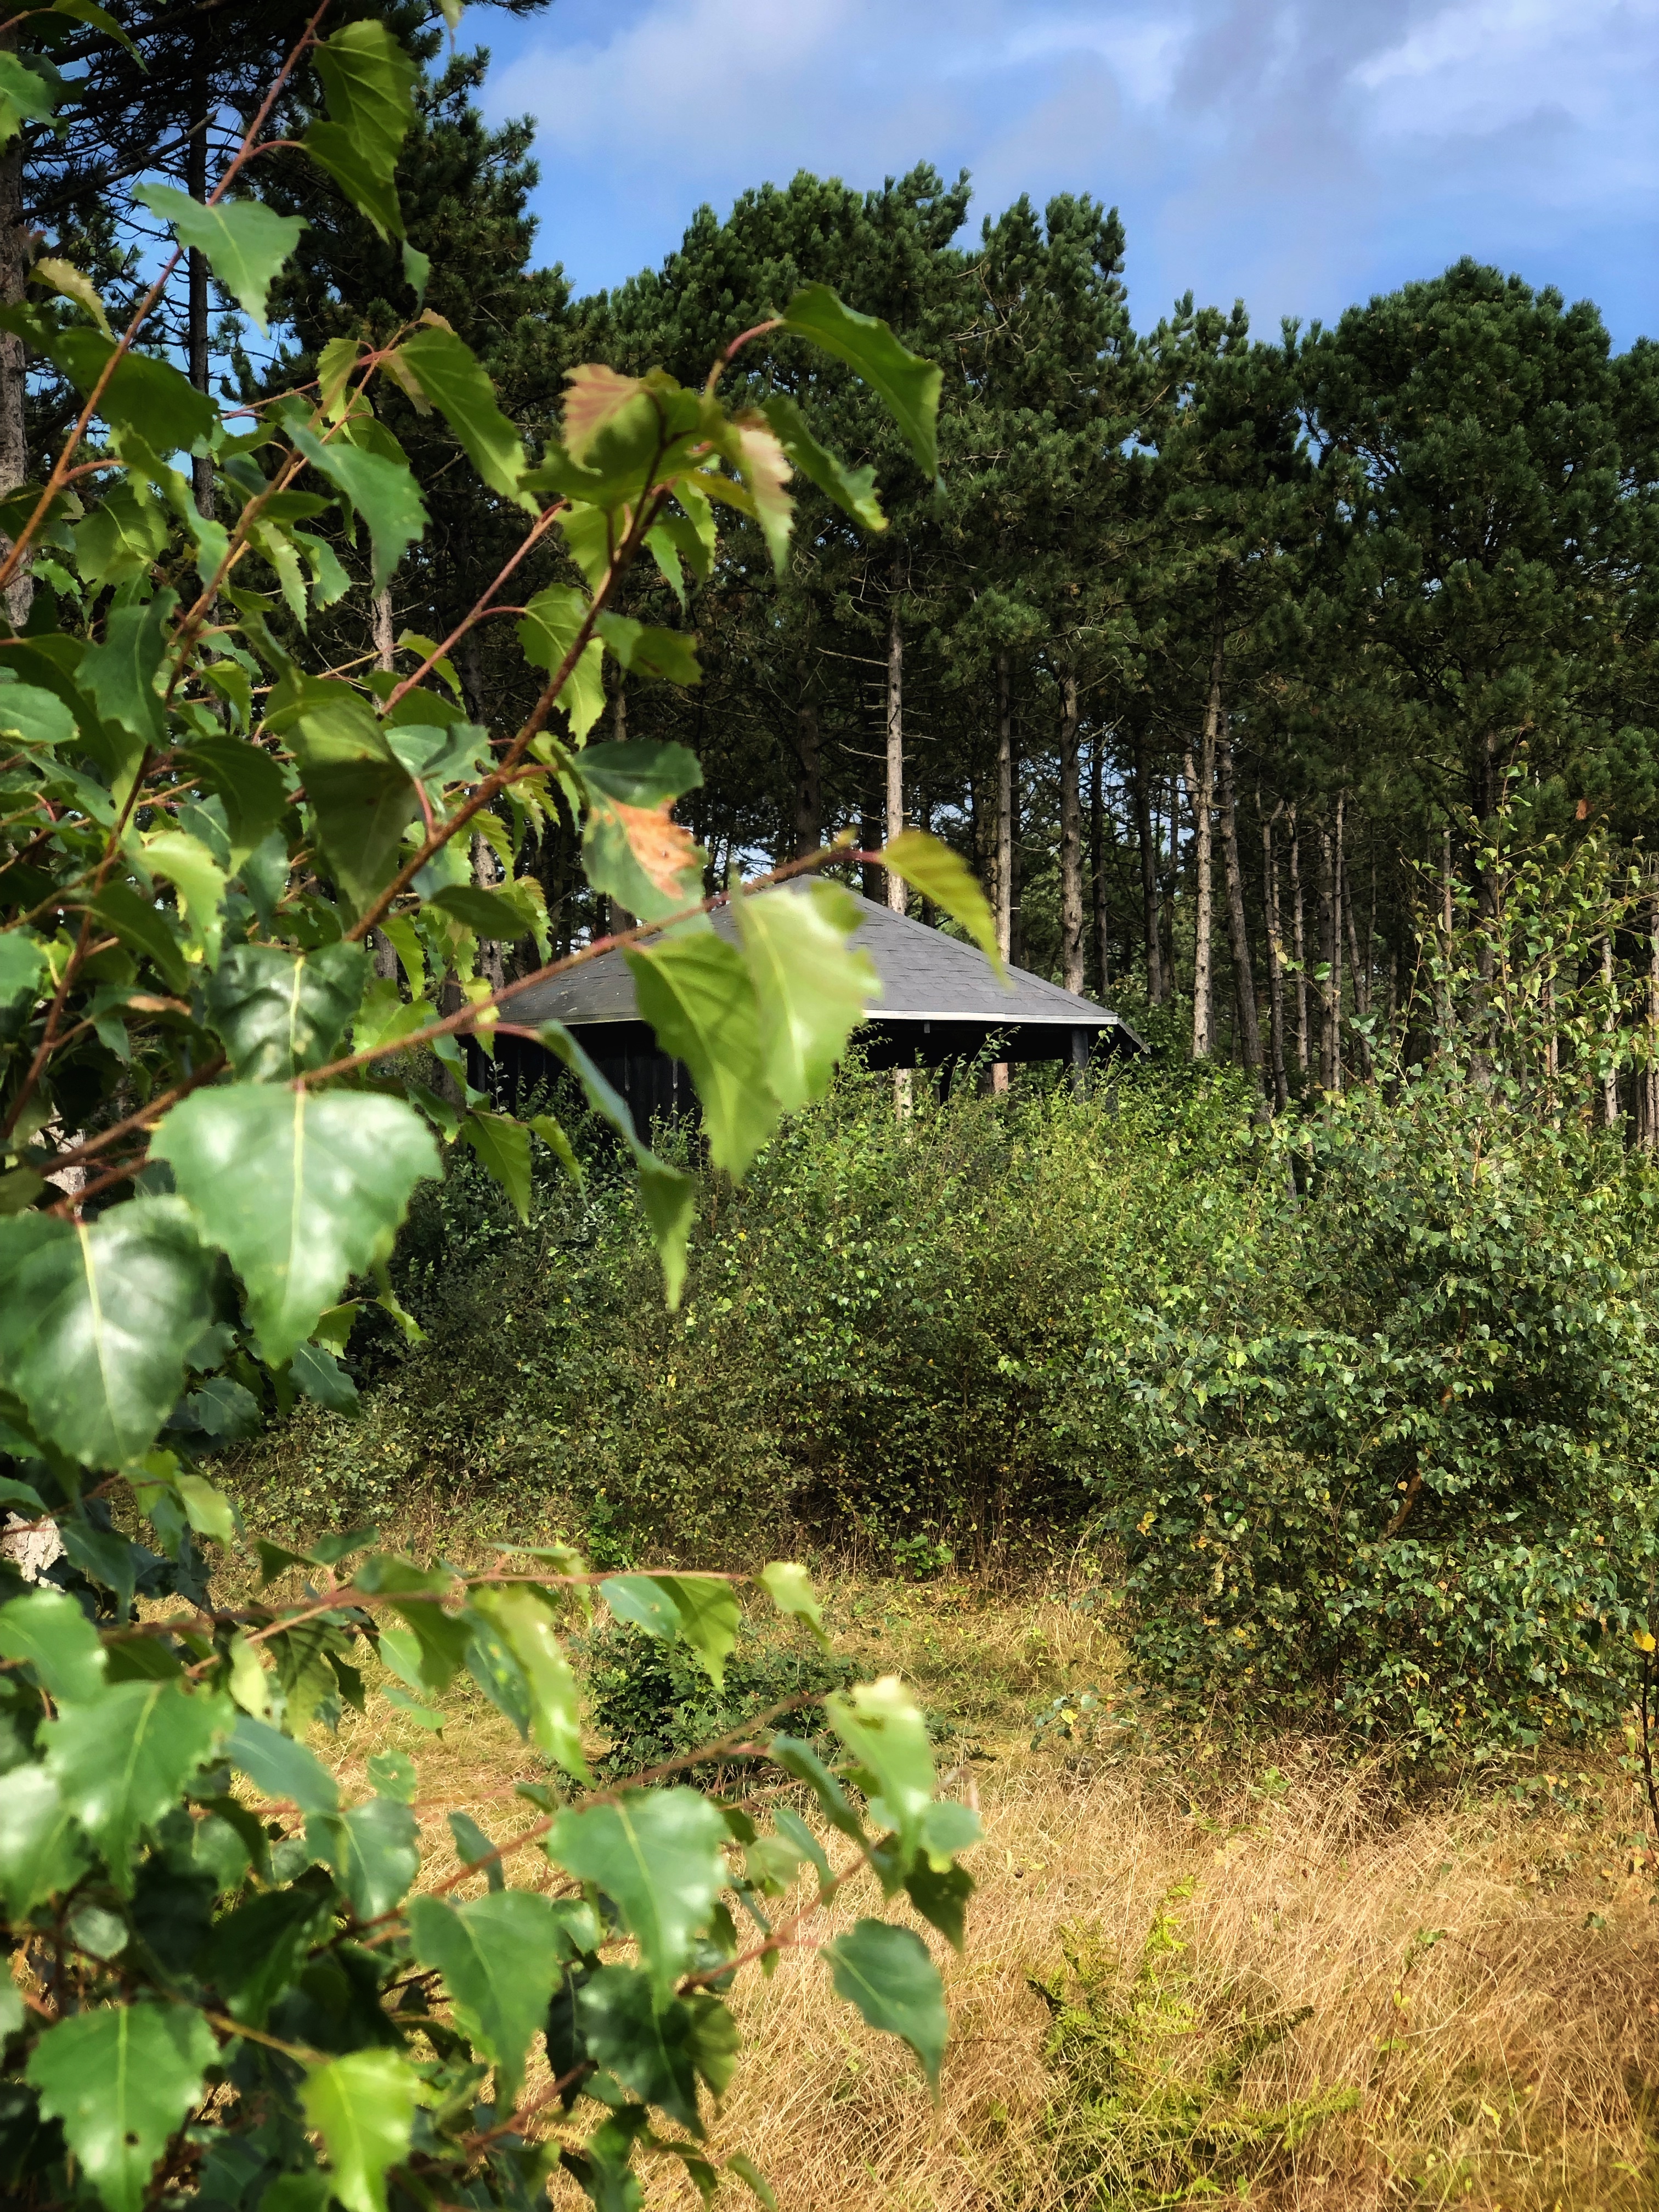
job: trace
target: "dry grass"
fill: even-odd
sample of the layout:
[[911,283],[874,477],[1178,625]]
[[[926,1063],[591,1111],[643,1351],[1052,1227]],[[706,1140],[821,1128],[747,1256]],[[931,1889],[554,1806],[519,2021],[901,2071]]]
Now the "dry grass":
[[[843,1644],[909,1675],[937,1716],[956,1788],[975,1790],[987,1826],[963,1960],[933,1939],[947,1978],[953,2038],[936,2109],[908,2054],[836,2003],[810,1949],[786,1959],[773,1979],[739,1985],[747,2056],[710,2135],[720,2154],[745,2149],[772,2179],[786,2212],[1053,2212],[1098,2201],[1054,2176],[1050,2114],[1064,2087],[1042,2060],[1048,2013],[1025,1977],[1058,1966],[1065,1930],[1088,1924],[1133,1972],[1149,1924],[1176,1885],[1194,1885],[1176,1909],[1188,1946],[1176,1966],[1192,2024],[1166,2039],[1164,2063],[1180,2077],[1199,2075],[1246,2010],[1311,2006],[1311,2017],[1249,2067],[1241,2093],[1255,2106],[1279,2106],[1333,2084],[1352,2085],[1361,2101],[1257,2179],[1249,2202],[1289,2207],[1475,2206],[1535,2212],[1659,2204],[1651,2132],[1659,2106],[1659,1915],[1636,1792],[1615,1761],[1404,1802],[1378,1777],[1302,1744],[1257,1753],[1247,1771],[1213,1742],[1142,1729],[1124,1702],[1086,1739],[1029,1745],[1033,1717],[1057,1694],[1095,1683],[1110,1705],[1114,1655],[1102,1630],[1061,1600],[989,1601],[969,1589],[863,1586],[840,1590],[833,1608]],[[349,1771],[378,1744],[398,1741],[420,1760],[431,1877],[453,1865],[441,1808],[462,1804],[497,1835],[518,1824],[511,1784],[539,1765],[484,1706],[465,1704],[439,1744],[377,1700],[338,1745]],[[653,2205],[696,2203],[671,2160],[651,2172]],[[809,1928],[821,1942],[866,1899]]]

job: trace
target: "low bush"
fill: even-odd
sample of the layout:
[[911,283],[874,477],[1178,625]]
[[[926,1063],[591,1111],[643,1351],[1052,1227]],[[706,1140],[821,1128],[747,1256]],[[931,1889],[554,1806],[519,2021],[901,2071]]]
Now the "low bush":
[[617,1776],[641,1772],[708,1744],[722,1742],[750,1723],[763,1723],[763,1735],[778,1728],[821,1746],[828,1743],[820,1702],[827,1692],[848,1688],[860,1672],[847,1657],[809,1645],[780,1644],[747,1637],[725,1662],[723,1684],[718,1689],[691,1652],[628,1626],[611,1625],[588,1640],[586,1680],[592,1722],[611,1741],[600,1770]]
[[1080,1461],[1060,1415],[1103,1308],[1146,1297],[1160,1256],[1181,1253],[1193,1267],[1248,1193],[1249,1111],[1233,1079],[1133,1073],[1083,1099],[1033,1085],[1007,1102],[965,1096],[896,1122],[888,1081],[848,1074],[824,1104],[787,1123],[739,1188],[716,1176],[705,1182],[682,1310],[664,1312],[654,1255],[629,1187],[576,1127],[590,1173],[580,1194],[548,1167],[521,1225],[468,1155],[451,1153],[445,1182],[417,1192],[392,1273],[427,1340],[408,1346],[385,1316],[366,1309],[350,1351],[363,1401],[356,1421],[306,1402],[232,1461],[234,1483],[263,1522],[400,1518],[460,1510],[480,1534],[520,1531],[528,1516],[580,1535],[601,1565],[625,1565],[647,1549],[704,1565],[750,1559],[787,1537],[916,1575],[952,1564],[1028,1568],[1073,1543],[1100,1470]]

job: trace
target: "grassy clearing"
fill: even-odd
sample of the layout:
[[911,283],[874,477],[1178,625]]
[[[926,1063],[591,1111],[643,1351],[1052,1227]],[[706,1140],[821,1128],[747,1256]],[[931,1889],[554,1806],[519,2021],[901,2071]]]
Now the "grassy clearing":
[[[712,2133],[720,2150],[746,2149],[771,2177],[788,2212],[860,2205],[889,2212],[1054,2212],[1108,2203],[1239,2202],[1291,2207],[1474,2206],[1525,2212],[1651,2206],[1659,2197],[1655,2149],[1659,1921],[1636,1788],[1613,1759],[1514,1775],[1413,1801],[1309,1742],[1258,1747],[1243,1764],[1213,1737],[1145,1726],[1122,1687],[1109,1632],[1062,1595],[1010,1599],[967,1585],[861,1583],[835,1589],[830,1607],[838,1643],[871,1672],[898,1668],[932,1708],[953,1788],[975,1794],[986,1823],[964,1958],[945,1958],[954,2036],[937,2110],[906,2055],[831,2002],[809,1948],[738,1999],[750,2051]],[[375,1748],[398,1743],[421,1762],[429,1880],[453,1868],[444,1813],[465,1808],[499,1838],[530,1819],[512,1785],[542,1771],[536,1757],[471,1692],[436,1741],[375,1693],[331,1747],[349,1778]],[[666,2162],[653,2177],[653,2204],[696,2202]],[[1050,1725],[1033,1748],[1033,1727],[1060,1698],[1079,1718]],[[1068,2006],[1057,2033],[1035,1976]],[[813,1946],[859,1908],[806,1927]],[[548,1878],[527,1853],[512,1879]]]

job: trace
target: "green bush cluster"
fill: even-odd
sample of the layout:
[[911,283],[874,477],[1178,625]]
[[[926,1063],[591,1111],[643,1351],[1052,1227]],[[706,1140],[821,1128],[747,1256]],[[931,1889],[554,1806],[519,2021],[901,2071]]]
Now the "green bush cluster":
[[640,1773],[708,1744],[721,1743],[753,1722],[765,1736],[778,1728],[819,1745],[827,1743],[820,1704],[825,1692],[848,1688],[858,1674],[851,1660],[811,1644],[768,1643],[749,1636],[726,1661],[719,1689],[690,1652],[625,1625],[610,1624],[587,1640],[586,1679],[592,1720],[610,1740],[601,1771],[620,1776]]
[[920,1574],[951,1564],[1024,1566],[1073,1542],[1097,1475],[1065,1439],[1061,1413],[1103,1309],[1150,1292],[1151,1241],[1200,1265],[1220,1212],[1248,1201],[1249,1114],[1232,1079],[1130,1076],[1083,1099],[1034,1086],[1009,1104],[968,1095],[896,1121],[890,1081],[850,1073],[821,1107],[793,1118],[738,1187],[713,1176],[704,1181],[681,1311],[665,1312],[653,1249],[629,1183],[574,1129],[589,1168],[580,1193],[546,1167],[523,1227],[467,1154],[452,1152],[444,1183],[418,1192],[392,1268],[399,1295],[426,1334],[410,1346],[378,1310],[364,1310],[349,1356],[364,1394],[355,1421],[307,1403],[236,1458],[235,1481],[264,1522],[465,1511],[483,1534],[521,1530],[528,1515],[580,1538],[601,1565],[624,1565],[649,1550],[710,1565],[751,1558],[769,1544],[815,1542],[884,1569]]

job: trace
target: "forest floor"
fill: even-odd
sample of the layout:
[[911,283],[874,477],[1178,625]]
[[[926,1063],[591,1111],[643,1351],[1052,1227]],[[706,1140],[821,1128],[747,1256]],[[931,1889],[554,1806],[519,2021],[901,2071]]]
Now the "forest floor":
[[[975,1796],[986,1824],[961,1959],[928,1932],[946,1978],[952,2032],[937,2106],[908,2053],[832,1999],[811,1948],[872,1900],[817,1917],[773,1978],[738,1984],[744,2058],[710,2133],[714,2151],[746,2151],[771,2179],[784,2212],[1079,2212],[1097,2205],[1453,2206],[1559,2212],[1659,2205],[1659,1882],[1638,1787],[1614,1753],[1411,1794],[1306,1741],[1237,1748],[1202,1731],[1163,1729],[1139,1717],[1107,1631],[1063,1595],[1013,1598],[969,1584],[848,1583],[830,1592],[835,1639],[870,1673],[897,1668],[930,1710],[948,1788]],[[464,1808],[498,1839],[534,1817],[513,1785],[544,1771],[538,1757],[469,1688],[435,1740],[377,1692],[323,1749],[349,1778],[374,1749],[397,1744],[419,1762],[428,1881],[454,1867],[444,1813]],[[1068,1951],[1075,1965],[1061,2049],[1035,1977],[1059,1990]],[[696,2203],[675,2161],[651,2169],[651,2204]],[[535,1853],[512,1862],[514,1881],[550,1878]]]

